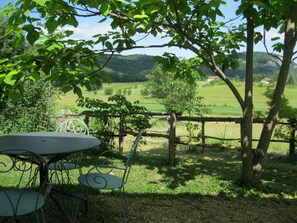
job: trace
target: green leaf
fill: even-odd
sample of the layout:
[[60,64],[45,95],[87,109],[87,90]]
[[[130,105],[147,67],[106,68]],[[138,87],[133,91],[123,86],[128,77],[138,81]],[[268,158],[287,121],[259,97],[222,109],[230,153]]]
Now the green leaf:
[[282,38],[278,37],[274,37],[270,39],[273,41],[280,40]]
[[24,17],[28,17],[30,14],[30,10],[26,10],[23,14],[26,16]]
[[21,28],[24,30],[29,33],[30,32],[34,31],[35,28],[36,27],[31,24],[26,24],[28,25],[25,25]]
[[71,36],[71,35],[75,32],[71,30],[67,30],[64,32],[67,37]]
[[25,40],[23,35],[21,34],[19,34],[15,39],[13,43],[13,47],[14,49],[23,44]]
[[107,2],[103,2],[103,3],[100,8],[100,12],[105,16],[107,16],[110,10],[110,4]]
[[28,33],[26,38],[28,42],[32,45],[34,45],[34,44],[39,38],[39,33],[35,31],[30,32]]
[[5,83],[11,86],[15,86],[14,85],[17,80],[18,79],[14,76],[17,75],[19,72],[16,70],[14,70],[10,72],[6,75],[4,79],[4,83]]
[[0,60],[0,64],[7,62],[8,60],[9,59],[5,58]]
[[50,34],[54,32],[57,28],[59,24],[58,23],[56,20],[52,19],[48,20],[45,24],[45,25],[48,30]]
[[113,49],[113,47],[111,43],[110,42],[106,42],[105,45],[107,48],[108,49]]
[[61,23],[64,25],[68,24],[73,26],[76,27],[78,26],[78,22],[75,17],[76,16],[70,15],[72,16],[68,16],[66,19],[62,19]]
[[15,91],[12,91],[8,93],[8,97],[12,100],[15,101],[21,98],[21,94],[20,93]]
[[72,87],[68,85],[64,86],[63,86],[61,90],[62,90],[63,93],[66,93],[70,91],[71,89],[72,91]]
[[40,75],[38,73],[34,72],[32,73],[31,73],[29,78],[35,81],[40,80]]
[[82,91],[80,87],[74,86],[73,92],[75,93],[73,94],[76,94],[80,97],[82,97]]
[[34,2],[41,6],[44,6],[45,4],[48,0],[33,0]]
[[132,18],[139,19],[143,19],[148,18],[148,15],[144,14],[140,14],[136,15]]
[[159,11],[160,9],[160,7],[156,5],[151,5],[148,9],[149,13],[152,14]]

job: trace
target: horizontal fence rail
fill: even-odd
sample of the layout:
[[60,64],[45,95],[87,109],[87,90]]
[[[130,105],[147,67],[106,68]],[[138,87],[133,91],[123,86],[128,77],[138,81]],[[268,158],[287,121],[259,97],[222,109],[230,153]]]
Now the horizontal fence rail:
[[[168,129],[165,131],[155,131],[148,128],[143,136],[152,137],[158,137],[168,139],[168,151],[169,163],[174,166],[175,160],[175,149],[177,144],[188,145],[194,145],[193,141],[189,142],[181,140],[182,136],[176,134],[176,127],[178,122],[186,122],[184,121],[201,123],[201,132],[195,137],[188,135],[185,137],[197,139],[196,145],[206,145],[206,139],[213,139],[225,141],[240,141],[240,138],[224,138],[215,136],[211,136],[206,134],[206,129],[205,124],[214,122],[217,123],[222,123],[231,122],[237,124],[241,123],[242,118],[238,117],[210,117],[196,116],[198,117],[182,116],[181,114],[173,112],[145,112],[141,113],[132,113],[135,114],[139,114],[148,115],[152,117],[158,117],[161,119],[168,121]],[[289,143],[289,158],[292,159],[295,157],[295,145],[296,143],[295,136],[297,121],[294,119],[290,119],[286,121],[282,121],[278,122],[278,125],[287,125],[291,127],[290,140],[284,140],[273,139],[269,140],[272,142]],[[119,123],[119,127],[118,134],[113,134],[113,136],[119,138],[119,149],[122,149],[123,145],[124,136],[128,134],[134,134],[134,133],[126,131],[124,127],[124,117],[122,121],[121,118],[122,116],[116,115],[110,115],[116,118],[120,118]],[[83,116],[85,121],[88,126],[90,118],[96,118],[98,113],[95,111],[85,111],[78,115],[69,114],[65,114],[59,117],[59,118],[63,120],[69,116]],[[257,118],[253,118],[253,124],[264,124],[266,119]],[[259,141],[259,139],[253,139],[253,141]],[[127,113],[126,116],[133,114],[131,113]],[[197,140],[201,138],[201,143]],[[92,130],[89,131],[92,133]]]

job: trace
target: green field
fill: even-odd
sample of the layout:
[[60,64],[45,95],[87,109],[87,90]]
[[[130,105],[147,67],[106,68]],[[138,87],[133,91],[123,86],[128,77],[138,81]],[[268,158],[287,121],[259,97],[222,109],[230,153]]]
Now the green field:
[[[206,116],[221,116],[234,117],[242,115],[241,110],[235,98],[226,85],[210,85],[205,82],[199,82],[198,92],[199,96],[203,96],[204,98],[203,102],[211,111],[201,115]],[[95,98],[107,101],[109,96],[104,95],[104,88],[109,87],[114,89],[114,94],[119,88],[123,90],[129,88],[131,89],[131,95],[125,97],[132,102],[139,100],[140,104],[148,109],[148,110],[157,112],[164,111],[164,106],[160,104],[156,98],[141,96],[140,92],[144,87],[146,83],[112,83],[114,84],[104,85],[102,89],[92,92],[84,92],[85,97]],[[240,138],[240,132],[238,123],[207,123],[205,127],[206,129],[206,135],[224,138]],[[254,90],[254,111],[266,111],[268,107],[266,103],[267,99],[263,94],[265,91],[265,87],[255,83]],[[62,94],[56,102],[57,114],[62,109],[76,108],[76,104],[75,102],[77,98],[73,93]],[[297,89],[294,87],[287,87],[285,90],[285,97],[289,99],[290,106],[297,107]],[[289,145],[286,143],[271,143],[270,148],[272,151],[279,152],[287,152]],[[153,129],[157,131],[166,131],[168,127],[168,124],[166,120],[155,120]],[[228,141],[211,139],[207,139],[206,143],[211,144],[215,144],[215,143],[239,146],[239,142],[237,140],[233,141]],[[253,131],[253,138],[258,139],[261,132],[261,125],[255,123]],[[182,135],[187,134],[184,124],[178,124],[177,134]],[[244,84],[239,82],[235,85],[242,94],[244,91]],[[256,145],[257,141],[252,143]],[[84,109],[80,108],[79,111]]]
[[[197,94],[204,97],[203,102],[206,106],[206,107],[210,109],[210,113],[201,115],[205,116],[241,116],[241,110],[238,103],[232,93],[227,86],[223,85],[211,85],[204,82],[198,82],[198,90]],[[130,88],[131,90],[131,95],[126,96],[129,101],[133,102],[139,100],[140,105],[144,106],[150,111],[164,111],[164,106],[159,103],[158,99],[150,97],[145,97],[140,94],[141,89],[143,89],[146,83],[119,83],[107,84],[103,85],[103,89],[91,92],[84,91],[84,96],[87,97],[100,99],[106,102],[109,96],[104,95],[104,88],[110,87],[114,89],[114,93],[120,89],[122,90]],[[254,87],[254,111],[263,111],[267,110],[267,98],[263,94],[265,91],[265,86],[261,86],[256,84]],[[68,108],[76,105],[75,102],[78,97],[71,92],[60,96],[56,102],[57,110],[62,109]],[[287,87],[285,90],[285,97],[289,99],[290,106],[297,107],[297,96],[296,98],[297,90],[295,87]],[[240,93],[243,94],[244,90],[244,83],[238,82],[236,86]]]

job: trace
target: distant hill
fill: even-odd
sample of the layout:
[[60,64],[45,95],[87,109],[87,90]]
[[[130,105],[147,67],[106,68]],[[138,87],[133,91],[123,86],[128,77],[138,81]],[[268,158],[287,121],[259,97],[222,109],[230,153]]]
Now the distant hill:
[[[254,55],[254,75],[260,75],[269,77],[270,76],[275,76],[278,74],[280,67],[281,63],[277,58],[273,57],[268,54],[264,52],[255,52]],[[233,77],[236,75],[240,77],[240,78],[244,78],[245,72],[246,61],[245,60],[246,54],[245,52],[237,54],[239,55],[239,69],[237,70],[230,70],[226,71],[226,73],[229,77]],[[297,65],[296,63],[292,63],[290,70],[290,74],[294,74],[294,77],[297,77]]]
[[[154,57],[152,56],[135,54],[135,55],[124,56],[118,55],[113,56],[106,66],[103,71],[111,78],[113,82],[142,82],[146,81],[146,80],[145,76],[149,73],[151,72],[155,65]],[[108,58],[100,58],[101,63],[102,62],[104,61]]]
[[[141,82],[146,81],[145,76],[150,73],[156,64],[153,56],[136,54],[125,56],[117,55],[113,56],[107,65],[104,69],[104,72],[111,78],[113,82]],[[254,52],[254,74],[260,76],[272,77],[278,74],[280,66],[280,61],[264,52]],[[227,76],[232,77],[237,76],[244,79],[246,62],[245,59],[245,52],[237,54],[239,55],[238,63],[239,62],[239,70],[227,70],[226,72]],[[297,64],[293,63],[290,70],[290,73],[293,74],[293,81],[297,79]],[[202,68],[208,75],[213,75],[212,71],[206,68]],[[108,58],[100,58],[100,62],[104,62]]]

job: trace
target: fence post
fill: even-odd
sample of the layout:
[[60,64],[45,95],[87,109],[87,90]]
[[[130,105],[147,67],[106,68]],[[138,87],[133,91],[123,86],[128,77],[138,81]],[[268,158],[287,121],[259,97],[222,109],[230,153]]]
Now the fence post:
[[85,114],[84,121],[85,123],[88,127],[89,129],[89,118],[90,118],[88,114]]
[[124,142],[124,130],[125,116],[123,115],[120,116],[119,129],[119,149],[122,153],[123,152]]
[[205,121],[202,121],[202,145],[205,145]]
[[295,140],[296,142],[295,137],[296,125],[296,121],[293,117],[292,119],[289,119],[289,122],[291,127],[290,138],[289,155],[289,159],[292,163],[295,159]]
[[65,120],[66,113],[64,109],[61,109],[61,122],[64,122]]
[[170,166],[174,166],[175,164],[175,151],[176,145],[175,141],[176,133],[176,113],[175,111],[171,111],[170,113],[169,126],[169,162]]

